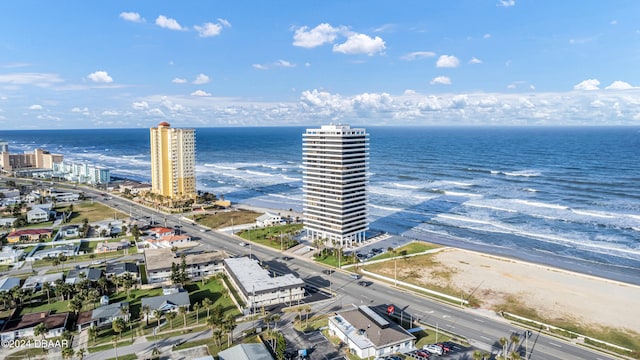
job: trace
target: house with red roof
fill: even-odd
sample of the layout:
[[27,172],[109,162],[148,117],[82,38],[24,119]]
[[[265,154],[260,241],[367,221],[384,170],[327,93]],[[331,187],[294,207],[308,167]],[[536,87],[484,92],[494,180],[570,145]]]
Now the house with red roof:
[[148,230],[150,236],[151,236],[156,239],[163,238],[161,237],[171,236],[175,235],[175,230],[171,229],[172,228],[160,227],[155,227]]
[[27,242],[39,242],[42,240],[50,238],[52,234],[52,229],[24,229],[22,230],[14,231],[7,235],[7,239],[8,243]]

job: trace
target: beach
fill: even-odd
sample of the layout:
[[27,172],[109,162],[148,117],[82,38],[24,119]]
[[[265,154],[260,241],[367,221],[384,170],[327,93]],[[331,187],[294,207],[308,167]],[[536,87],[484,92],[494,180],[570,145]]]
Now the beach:
[[[640,308],[637,303],[640,298],[640,286],[600,277],[495,255],[451,247],[432,255],[437,264],[437,271],[447,273],[450,278],[443,280],[424,268],[414,282],[426,285],[453,286],[473,295],[480,300],[482,309],[494,310],[500,305],[512,299],[517,299],[525,306],[536,310],[539,315],[554,321],[566,321],[587,326],[600,326],[634,331],[640,334]],[[238,203],[235,207],[263,213],[268,212],[302,217],[302,214],[294,211],[271,209]],[[380,272],[392,272],[393,265],[391,261]],[[403,275],[414,276],[410,269]],[[404,277],[399,273],[398,278]]]

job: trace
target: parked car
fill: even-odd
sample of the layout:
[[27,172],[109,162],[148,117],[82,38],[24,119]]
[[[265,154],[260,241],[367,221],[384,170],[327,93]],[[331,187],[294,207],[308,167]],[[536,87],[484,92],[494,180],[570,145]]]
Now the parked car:
[[427,351],[434,354],[441,355],[443,354],[443,349],[439,346],[435,344],[429,344],[423,346],[423,350]]
[[361,277],[361,275],[357,274],[350,274],[350,277],[355,280],[359,280]]
[[446,354],[450,352],[451,351],[451,347],[449,345],[442,343],[437,343],[436,345],[440,347],[443,351]]

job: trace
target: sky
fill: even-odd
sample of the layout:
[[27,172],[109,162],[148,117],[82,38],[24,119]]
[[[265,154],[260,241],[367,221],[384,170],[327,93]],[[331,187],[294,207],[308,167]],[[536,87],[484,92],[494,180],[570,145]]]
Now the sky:
[[256,126],[302,126],[326,124],[437,126],[444,125],[518,126],[523,125],[640,125],[640,1],[475,0],[321,1],[188,1],[138,0],[53,1],[13,0],[0,3],[0,129],[139,128],[167,121],[175,127]]

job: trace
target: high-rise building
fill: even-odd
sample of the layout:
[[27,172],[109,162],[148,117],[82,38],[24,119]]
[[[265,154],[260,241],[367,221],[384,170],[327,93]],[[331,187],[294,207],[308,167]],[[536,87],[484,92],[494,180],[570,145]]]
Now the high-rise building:
[[309,240],[323,240],[330,244],[342,247],[347,244],[364,241],[368,229],[367,196],[366,189],[368,181],[369,136],[363,128],[352,128],[348,125],[325,125],[318,129],[307,129],[303,136],[303,180],[304,202],[304,227]]
[[171,128],[169,123],[161,122],[158,127],[150,129],[152,188],[152,192],[168,198],[178,199],[185,198],[194,198],[196,194],[195,163],[195,129],[189,129]]

